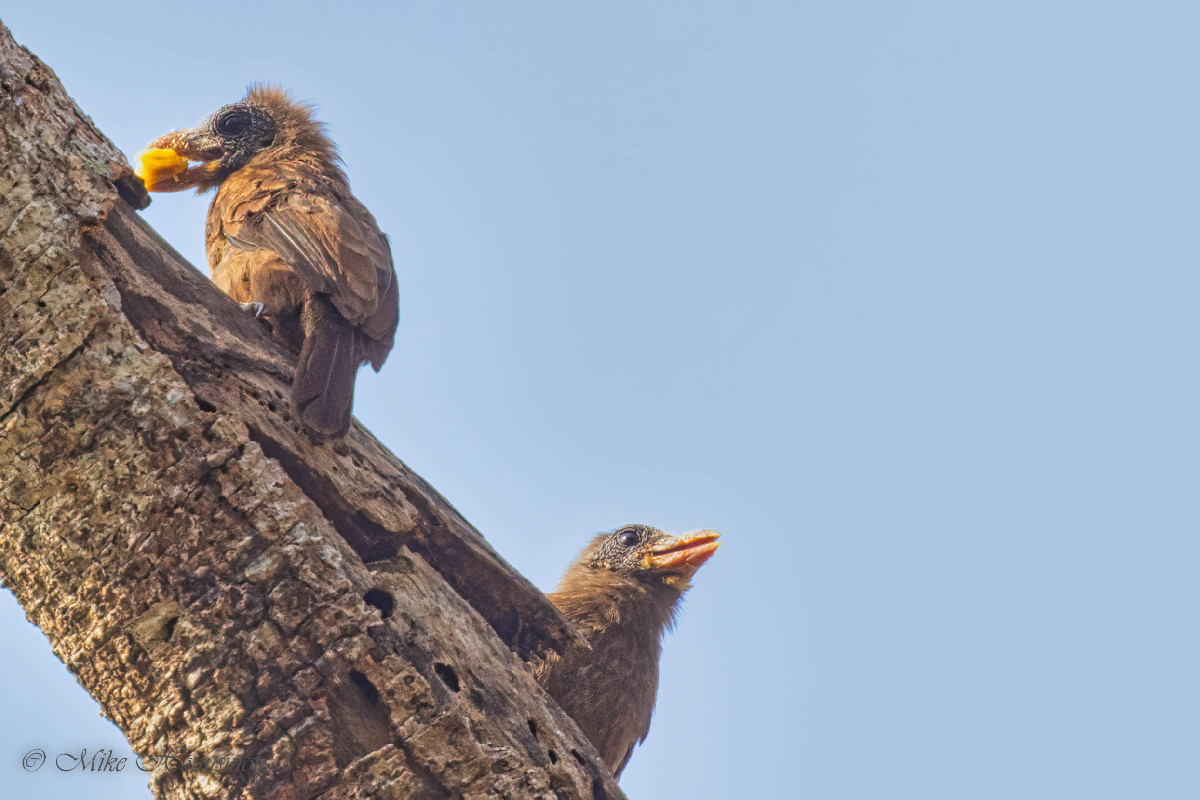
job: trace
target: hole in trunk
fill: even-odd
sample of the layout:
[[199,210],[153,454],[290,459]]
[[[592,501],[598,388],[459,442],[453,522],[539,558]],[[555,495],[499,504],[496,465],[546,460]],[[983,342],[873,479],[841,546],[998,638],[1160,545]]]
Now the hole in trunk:
[[444,663],[438,662],[434,664],[434,671],[447,687],[457,694],[460,688],[459,679],[454,669]]

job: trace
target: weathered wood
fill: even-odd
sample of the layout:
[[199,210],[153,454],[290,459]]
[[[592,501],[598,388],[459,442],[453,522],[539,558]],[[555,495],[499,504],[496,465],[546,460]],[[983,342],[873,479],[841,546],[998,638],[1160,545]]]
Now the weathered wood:
[[504,562],[450,504],[355,423],[344,441],[319,444],[303,431],[286,402],[292,355],[160,239],[134,211],[148,200],[119,152],[74,105],[50,70],[0,28],[0,559],[0,575],[62,659],[139,752],[253,761],[251,768],[220,773],[162,767],[152,772],[151,788],[161,798],[587,798],[622,796],[579,730],[535,684],[521,658],[566,646],[576,634],[540,593]]

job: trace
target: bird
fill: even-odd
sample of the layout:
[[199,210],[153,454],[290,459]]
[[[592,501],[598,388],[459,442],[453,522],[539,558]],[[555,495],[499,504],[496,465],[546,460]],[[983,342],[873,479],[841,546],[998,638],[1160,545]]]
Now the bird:
[[139,173],[150,192],[169,192],[195,188],[200,194],[216,190],[206,218],[206,253],[214,284],[245,308],[267,319],[281,336],[299,350],[291,388],[292,403],[304,424],[321,436],[341,436],[348,430],[356,373],[367,362],[378,372],[392,349],[399,320],[399,292],[389,243],[371,214],[351,192],[341,159],[311,105],[296,101],[278,85],[252,84],[241,101],[223,106],[193,129],[173,131],[154,140],[141,156]]
[[585,734],[618,780],[636,745],[646,740],[656,700],[663,634],[673,628],[680,602],[694,574],[719,548],[719,534],[706,529],[676,537],[645,524],[631,524],[595,536],[566,571],[554,592],[546,595],[591,646],[569,645],[563,653],[551,652],[537,657],[532,665],[535,678]]

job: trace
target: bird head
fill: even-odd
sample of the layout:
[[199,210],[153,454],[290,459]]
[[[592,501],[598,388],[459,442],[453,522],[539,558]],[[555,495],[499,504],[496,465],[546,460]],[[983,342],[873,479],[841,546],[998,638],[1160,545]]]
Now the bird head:
[[139,174],[149,191],[164,192],[195,188],[202,192],[214,187],[231,174],[248,165],[269,163],[277,159],[290,156],[305,158],[310,166],[336,168],[337,158],[335,147],[326,135],[324,125],[314,118],[312,106],[292,100],[281,88],[255,84],[241,101],[220,108],[199,125],[191,129],[174,131],[154,140],[140,156]]
[[591,572],[641,584],[651,588],[661,587],[681,593],[690,587],[690,581],[695,572],[713,555],[719,546],[719,533],[705,529],[675,537],[648,525],[632,524],[598,536],[590,543],[576,563]]

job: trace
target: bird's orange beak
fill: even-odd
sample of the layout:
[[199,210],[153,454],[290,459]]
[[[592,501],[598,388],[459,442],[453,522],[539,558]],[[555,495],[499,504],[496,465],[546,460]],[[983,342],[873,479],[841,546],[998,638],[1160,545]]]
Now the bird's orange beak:
[[647,566],[663,571],[679,573],[689,577],[712,556],[720,545],[718,532],[706,530],[679,537],[669,544],[650,549],[646,557]]
[[[136,172],[150,192],[172,192],[191,188],[212,177],[213,173],[219,168],[219,159],[224,154],[217,139],[194,131],[182,130],[169,133],[151,142],[146,149],[139,154]],[[188,162],[199,162],[189,166]]]

